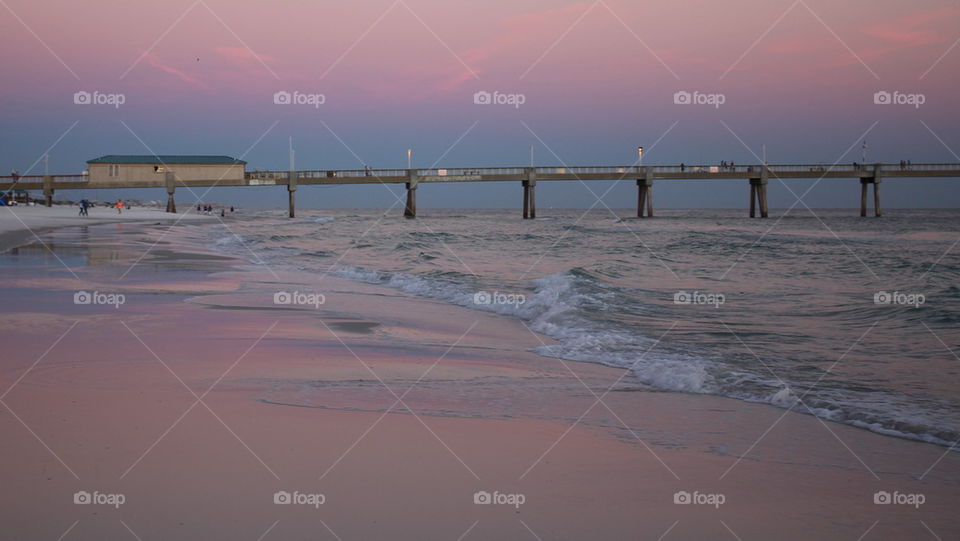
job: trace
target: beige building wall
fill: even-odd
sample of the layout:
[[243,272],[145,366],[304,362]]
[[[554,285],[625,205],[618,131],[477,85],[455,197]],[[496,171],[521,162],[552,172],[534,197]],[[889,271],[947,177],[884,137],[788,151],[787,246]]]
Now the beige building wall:
[[[244,181],[244,164],[174,164],[166,166],[157,166],[153,164],[118,164],[94,163],[88,165],[90,183],[103,186],[117,185],[140,184],[147,186],[163,186],[165,181],[165,170],[173,171],[178,180],[218,181],[225,183],[232,181]],[[111,166],[118,169],[115,176],[109,175]]]

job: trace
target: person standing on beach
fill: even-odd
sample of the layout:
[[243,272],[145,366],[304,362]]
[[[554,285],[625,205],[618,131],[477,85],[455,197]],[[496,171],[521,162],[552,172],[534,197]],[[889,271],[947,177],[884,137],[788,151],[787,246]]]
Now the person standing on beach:
[[122,213],[124,206],[122,199],[118,199],[118,203],[117,201],[116,206],[118,213],[118,214]]

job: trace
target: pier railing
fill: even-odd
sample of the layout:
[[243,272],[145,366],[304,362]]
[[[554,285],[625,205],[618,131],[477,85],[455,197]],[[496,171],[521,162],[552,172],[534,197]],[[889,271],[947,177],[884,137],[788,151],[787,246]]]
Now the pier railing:
[[[531,171],[538,176],[568,175],[574,177],[578,175],[607,175],[611,178],[644,176],[648,167],[654,175],[667,174],[675,176],[687,173],[701,175],[715,174],[724,176],[737,175],[748,177],[752,174],[760,174],[763,169],[762,164],[719,165],[715,164],[680,164],[682,165],[576,166],[498,167],[438,168],[392,169],[305,170],[296,172],[299,179],[313,179],[390,178],[407,177],[410,173],[423,177],[524,177]],[[861,172],[873,172],[878,164],[848,164],[769,164],[766,169],[772,174],[787,173],[794,175],[809,173],[814,177],[827,173],[849,173],[855,177]],[[960,164],[943,163],[935,164],[893,164],[879,164],[880,171],[888,172],[945,171],[960,171]],[[247,171],[247,179],[271,179],[282,180],[288,177],[288,171]]]
[[294,200],[298,186],[321,184],[335,185],[385,183],[406,184],[407,198],[404,216],[416,216],[416,194],[420,183],[469,182],[521,182],[523,187],[523,216],[530,219],[536,216],[536,184],[541,181],[608,181],[625,180],[636,181],[638,189],[638,217],[653,216],[652,195],[654,180],[706,180],[715,181],[748,180],[750,195],[750,217],[757,216],[768,217],[767,186],[771,180],[804,179],[858,179],[861,186],[860,215],[866,216],[868,184],[873,186],[875,214],[880,217],[880,185],[885,179],[900,178],[946,177],[960,178],[960,163],[903,163],[787,164],[707,164],[595,166],[477,167],[410,169],[389,169],[301,170],[292,172],[284,170],[246,171],[243,179],[181,179],[168,171],[164,182],[112,178],[107,182],[100,180],[91,184],[88,174],[0,176],[0,187],[3,191],[16,190],[42,190],[49,206],[56,189],[167,187],[169,209],[174,209],[173,196],[176,187],[285,185],[289,193],[290,216],[294,216]]
[[[643,177],[648,166],[631,165],[627,166],[578,166],[496,167],[436,168],[411,170],[414,175],[426,177],[525,177],[531,169],[535,175],[551,176],[556,175],[607,175],[611,178]],[[795,175],[806,173],[820,174],[827,173],[851,173],[852,177],[863,171],[872,172],[878,165],[881,172],[921,172],[926,171],[945,172],[954,171],[960,173],[960,163],[932,163],[904,164],[895,163],[867,164],[769,164],[766,169],[771,173],[788,173]],[[726,176],[737,174],[745,176],[762,172],[763,166],[759,164],[720,165],[714,164],[683,164],[679,165],[649,165],[652,174],[668,174],[672,176],[688,173],[699,175],[714,174]],[[354,169],[332,170],[297,170],[297,178],[309,180],[334,179],[391,178],[406,177],[412,172],[405,169]],[[55,183],[86,183],[89,179],[87,174],[65,174],[43,175],[31,174],[27,175],[0,175],[0,184],[17,183],[42,183],[47,175]],[[290,172],[284,170],[246,171],[246,179],[254,179],[286,181]]]
[[88,175],[82,174],[57,174],[55,175],[12,175],[0,176],[0,184],[15,182],[33,183],[42,182],[46,176],[52,177],[53,182],[88,182]]

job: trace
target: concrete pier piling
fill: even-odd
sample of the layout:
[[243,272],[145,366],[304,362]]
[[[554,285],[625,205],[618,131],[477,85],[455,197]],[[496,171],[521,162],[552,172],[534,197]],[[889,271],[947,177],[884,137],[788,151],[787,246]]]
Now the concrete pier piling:
[[881,206],[880,201],[880,194],[879,190],[880,186],[880,179],[876,178],[873,184],[874,200],[875,216],[878,217],[882,216]]
[[750,209],[749,216],[752,218],[756,217],[756,210],[759,206],[760,218],[768,218],[767,191],[768,182],[765,178],[749,179],[750,187]]
[[861,187],[860,213],[861,218],[866,216],[867,206],[868,184],[867,179],[860,179]]
[[881,170],[882,168],[880,164],[875,164],[874,169],[873,182],[874,200],[875,216],[878,217],[882,216],[880,197],[880,184],[882,179]]
[[530,219],[536,219],[536,182],[533,180],[529,186],[529,199],[530,215]]
[[860,180],[861,184],[861,193],[860,214],[861,218],[867,216],[868,198],[868,185],[873,185],[874,199],[874,204],[875,216],[879,217],[882,216],[879,191],[880,179],[867,178],[863,178]]
[[653,184],[653,172],[650,167],[646,167],[644,172],[646,177],[637,180],[638,192],[637,217],[644,217],[644,207],[646,207],[646,217],[653,217],[653,196],[652,192]]
[[750,195],[749,216],[752,218],[756,217],[756,211],[758,206],[761,218],[768,218],[767,190],[769,174],[767,166],[763,165],[760,172],[760,177],[752,178],[749,179],[750,189]]
[[[638,191],[637,217],[653,217],[652,189],[652,182],[649,182],[645,179],[637,179]],[[646,206],[646,214],[644,211]]]
[[767,191],[768,181],[764,180],[760,187],[761,196],[760,200],[761,218],[768,218],[768,206]]
[[298,173],[295,171],[288,171],[288,178],[287,188],[288,192],[288,202],[289,218],[295,218],[295,193],[297,189],[297,185]]
[[408,179],[406,183],[407,194],[404,212],[404,217],[409,218],[416,218],[416,193],[418,186],[418,177],[414,170],[408,170],[407,175]]
[[176,209],[174,196],[175,190],[175,174],[171,171],[166,171],[164,177],[166,190],[168,195],[166,208],[166,212],[171,213],[177,213]]
[[881,172],[881,165],[877,163],[869,174],[860,177],[861,189],[860,216],[864,218],[867,214],[868,200],[868,185],[873,184],[874,202],[874,209],[876,218],[882,215],[879,187],[882,179]]
[[43,191],[45,198],[45,206],[52,207],[52,202],[54,193],[53,184],[53,176],[49,175],[43,176]]
[[534,168],[527,167],[525,172],[527,178],[521,181],[523,190],[523,208],[522,215],[523,219],[536,219],[536,199],[535,195],[536,185],[536,173]]
[[523,196],[522,209],[522,219],[529,219],[529,187],[526,181],[521,181],[522,183]]

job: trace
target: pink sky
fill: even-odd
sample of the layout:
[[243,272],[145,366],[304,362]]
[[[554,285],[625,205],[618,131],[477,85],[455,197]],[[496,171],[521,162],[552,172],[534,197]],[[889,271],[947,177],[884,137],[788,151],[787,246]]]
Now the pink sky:
[[[62,3],[63,9],[50,8],[52,3],[12,0],[1,11],[0,60],[6,72],[38,85],[120,88],[161,97],[241,96],[266,93],[278,88],[316,88],[361,107],[365,99],[404,103],[458,99],[477,88],[532,89],[560,86],[572,93],[605,85],[618,85],[624,95],[692,86],[730,90],[773,81],[785,87],[815,89],[826,84],[870,88],[879,82],[945,85],[955,84],[959,52],[949,55],[920,82],[919,78],[960,36],[960,7],[943,2],[828,2],[812,0],[797,4],[764,36],[792,2],[704,1],[645,3],[611,0],[602,3],[537,1],[484,3],[412,0],[351,3],[307,2],[230,2],[221,0],[152,2],[85,2],[79,11],[73,2]],[[28,86],[4,89],[4,94],[35,93]],[[80,78],[79,82],[60,64],[54,53]]]
[[[76,120],[79,124],[53,155],[70,172],[84,160],[103,153],[200,151],[241,155],[246,149],[256,165],[277,166],[290,135],[322,152],[302,153],[320,164],[358,165],[359,160],[395,164],[411,145],[427,166],[469,131],[449,160],[504,164],[524,163],[531,143],[540,147],[539,156],[557,162],[548,145],[570,161],[631,163],[637,144],[651,144],[670,131],[651,160],[754,159],[762,141],[786,160],[832,161],[876,123],[870,137],[874,152],[954,160],[950,146],[960,149],[959,109],[960,7],[947,1],[699,0],[648,3],[633,0],[470,2],[431,0],[373,0],[364,2],[183,0],[153,2],[4,0],[0,5],[0,61],[5,83],[0,89],[0,167],[27,167]],[[126,101],[121,109],[77,107],[71,99],[77,90],[124,93]],[[925,93],[924,108],[875,107],[872,100],[878,90]],[[719,92],[727,96],[723,109],[676,106],[672,97],[677,91]],[[524,108],[474,106],[473,94],[480,90],[525,94]],[[276,107],[272,95],[280,90],[324,94],[322,108]],[[276,123],[280,125],[257,146],[250,145]]]

